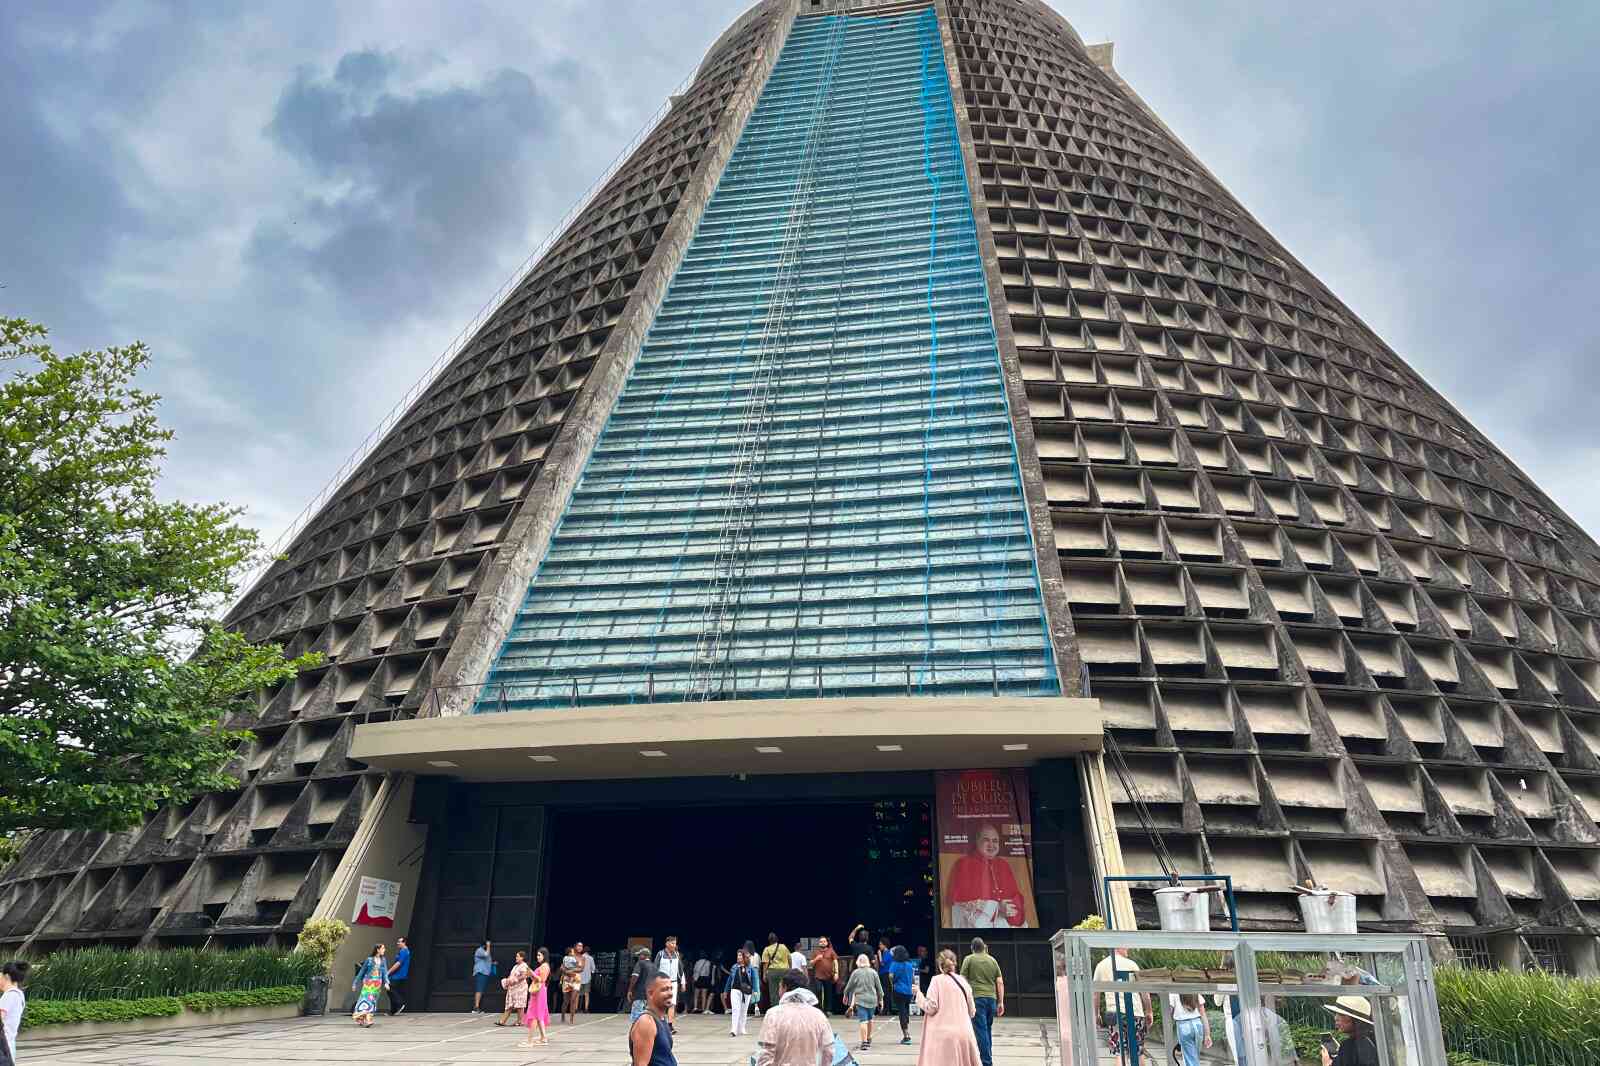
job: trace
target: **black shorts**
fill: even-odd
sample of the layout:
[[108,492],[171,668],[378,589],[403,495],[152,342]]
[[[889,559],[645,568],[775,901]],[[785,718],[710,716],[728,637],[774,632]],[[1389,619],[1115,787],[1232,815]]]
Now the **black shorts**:
[[694,980],[694,988],[702,990],[709,990],[711,987],[711,979],[708,977],[701,977]]

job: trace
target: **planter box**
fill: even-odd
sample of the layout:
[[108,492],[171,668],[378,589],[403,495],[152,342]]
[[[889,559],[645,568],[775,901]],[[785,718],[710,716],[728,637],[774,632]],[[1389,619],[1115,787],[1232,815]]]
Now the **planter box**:
[[34,1027],[23,1030],[22,1036],[30,1047],[56,1040],[91,1038],[122,1033],[149,1033],[191,1028],[295,1018],[301,1014],[301,1004],[292,1004],[229,1008],[203,1012],[184,1010],[175,1016],[142,1018],[111,1022],[71,1023]]

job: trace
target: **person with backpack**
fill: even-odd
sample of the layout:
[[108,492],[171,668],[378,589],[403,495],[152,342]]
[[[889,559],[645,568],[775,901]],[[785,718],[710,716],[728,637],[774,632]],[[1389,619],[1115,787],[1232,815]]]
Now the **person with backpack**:
[[737,954],[737,961],[730,971],[723,989],[723,1001],[730,1014],[730,1035],[736,1037],[745,1035],[747,1014],[751,1004],[757,995],[760,979],[747,949],[741,948]]
[[761,955],[761,975],[767,994],[766,1007],[770,1009],[778,1003],[781,995],[780,982],[783,975],[789,972],[791,965],[790,950],[773,931],[768,938],[768,943]]

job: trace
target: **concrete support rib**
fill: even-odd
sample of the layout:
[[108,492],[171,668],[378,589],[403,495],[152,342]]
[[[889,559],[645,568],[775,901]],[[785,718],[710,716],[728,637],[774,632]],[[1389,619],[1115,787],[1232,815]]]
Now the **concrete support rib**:
[[1045,613],[1063,693],[1081,693],[1082,663],[1066,597],[1031,419],[1011,321],[1004,311],[1007,301],[995,251],[994,237],[984,202],[970,124],[950,30],[947,0],[935,0],[945,67],[949,79],[956,124],[981,255],[1026,505],[1032,530]]
[[[1044,608],[1063,692],[1083,692],[1082,663],[1069,607],[1020,363],[996,253],[994,236],[982,193],[979,170],[958,62],[955,55],[947,0],[935,0],[945,67],[950,83],[957,127],[987,287],[1024,494],[1033,535]],[[1101,754],[1080,756],[1079,784],[1083,794],[1085,827],[1099,894],[1100,878],[1125,872]],[[1112,901],[1100,900],[1102,907],[1111,907],[1125,928],[1133,924],[1133,909],[1127,886],[1114,886]]]
[[[976,197],[1006,297],[996,305],[1020,364],[1079,653],[1129,765],[1129,785],[1113,793],[1114,823],[1134,826],[1134,805],[1147,804],[1181,869],[1234,874],[1244,923],[1263,929],[1299,926],[1291,885],[1309,879],[1355,892],[1365,927],[1427,931],[1484,961],[1535,957],[1557,969],[1591,967],[1600,863],[1600,742],[1600,577],[1593,542],[1250,216],[1111,67],[1109,46],[1087,47],[1048,5],[1037,0],[938,0],[964,91],[978,172]],[[1144,831],[1120,831],[1134,873],[1158,865]]]
[[780,9],[761,51],[738,85],[679,205],[574,406],[553,443],[529,497],[539,505],[523,507],[507,536],[508,549],[497,558],[440,671],[435,714],[467,714],[478,696],[475,686],[485,677],[548,546],[573,489],[638,356],[647,333],[728,160],[782,48],[799,6],[799,0],[770,0]]

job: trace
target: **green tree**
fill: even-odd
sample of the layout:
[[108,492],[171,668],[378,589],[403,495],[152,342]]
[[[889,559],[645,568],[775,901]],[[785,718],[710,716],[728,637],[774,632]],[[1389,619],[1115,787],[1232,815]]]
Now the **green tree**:
[[171,433],[157,422],[158,397],[131,385],[150,357],[142,344],[61,357],[49,347],[45,328],[22,319],[0,319],[0,367],[17,367],[0,385],[0,783],[0,830],[127,827],[162,803],[237,784],[221,771],[243,735],[222,729],[222,718],[258,687],[288,678],[315,657],[289,661],[276,645],[253,645],[217,624],[214,614],[232,595],[244,567],[261,551],[256,533],[235,523],[240,510],[220,504],[198,505],[158,500],[155,487]]

